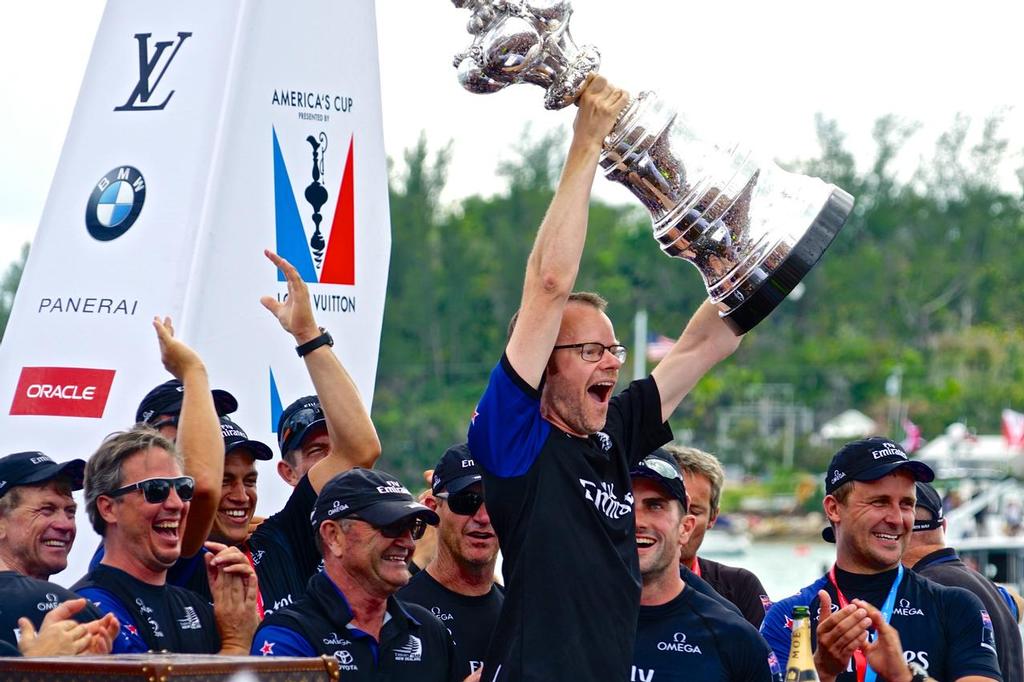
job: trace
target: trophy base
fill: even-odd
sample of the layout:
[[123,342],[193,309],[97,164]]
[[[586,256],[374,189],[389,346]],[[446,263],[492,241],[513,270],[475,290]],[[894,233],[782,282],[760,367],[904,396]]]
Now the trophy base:
[[845,223],[853,207],[853,199],[851,195],[839,188],[835,188],[809,228],[771,275],[742,303],[721,316],[736,335],[741,335],[751,330],[773,311],[814,266],[825,252]]

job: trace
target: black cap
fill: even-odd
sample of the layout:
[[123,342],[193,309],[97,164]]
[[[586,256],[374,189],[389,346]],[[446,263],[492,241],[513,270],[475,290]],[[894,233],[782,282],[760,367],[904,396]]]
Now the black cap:
[[[858,481],[867,482],[877,480],[900,468],[905,468],[917,481],[930,482],[936,477],[933,471],[926,463],[910,459],[901,446],[890,439],[876,436],[847,443],[834,455],[826,473],[825,482],[826,495],[832,494],[839,487],[849,481]],[[830,526],[822,530],[822,538],[828,542],[835,542],[834,529]]]
[[[159,415],[166,414],[179,415],[181,410],[184,391],[183,383],[176,379],[172,379],[157,386],[147,393],[140,403],[136,413],[136,422],[154,423]],[[237,410],[238,406],[237,400],[229,392],[219,389],[215,389],[211,391],[218,416],[229,414]]]
[[264,461],[273,459],[273,453],[269,446],[261,442],[248,439],[247,435],[237,424],[223,415],[220,419],[220,426],[225,448],[225,455],[237,449],[244,449],[250,452],[255,459]]
[[643,459],[630,471],[630,476],[648,478],[661,484],[670,494],[681,502],[684,512],[688,507],[683,475],[674,457],[662,448],[658,448]]
[[340,519],[354,515],[377,527],[385,526],[410,516],[418,516],[431,525],[437,525],[440,519],[435,512],[415,500],[411,494],[394,475],[378,470],[365,469],[357,467],[337,475],[324,485],[316,500],[311,517],[313,528],[317,530],[323,521]]
[[916,520],[913,529],[915,531],[923,531],[936,529],[942,526],[944,518],[943,506],[941,497],[934,487],[930,483],[922,482],[916,482],[916,506],[927,510],[932,516],[932,520]]
[[481,481],[482,477],[466,443],[462,443],[451,446],[447,449],[434,469],[431,488],[434,494],[444,491],[451,493],[456,493],[473,484]]
[[43,453],[35,451],[10,454],[0,459],[0,498],[15,486],[42,483],[63,475],[70,478],[72,490],[80,490],[83,486],[85,460],[75,459],[59,464]]
[[295,449],[299,448],[310,429],[327,424],[319,399],[316,395],[309,395],[298,399],[286,407],[279,418],[277,431],[279,448],[283,455]]

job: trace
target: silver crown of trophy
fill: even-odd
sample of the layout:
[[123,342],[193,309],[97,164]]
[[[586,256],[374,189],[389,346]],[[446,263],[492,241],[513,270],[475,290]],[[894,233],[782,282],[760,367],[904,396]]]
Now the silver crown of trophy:
[[[651,92],[642,92],[630,101],[605,141],[600,163],[607,177],[624,185],[643,203],[652,216],[654,237],[667,255],[689,261],[699,269],[709,295],[730,327],[738,334],[747,332],[765,318],[793,289],[821,257],[850,215],[854,199],[846,192],[819,179],[783,171],[771,161],[763,162],[738,146],[724,147],[703,138],[687,124],[686,119]],[[531,83],[546,88],[545,107],[560,109],[577,100],[589,74],[600,66],[600,56],[593,46],[576,46],[567,27],[572,11],[570,0],[451,0],[455,6],[473,12],[466,30],[475,37],[470,48],[454,57],[460,83],[473,93],[491,93],[517,83]]]

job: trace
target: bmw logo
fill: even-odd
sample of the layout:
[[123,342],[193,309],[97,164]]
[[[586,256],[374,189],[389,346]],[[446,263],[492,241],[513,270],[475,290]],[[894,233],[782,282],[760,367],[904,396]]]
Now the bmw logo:
[[92,237],[101,241],[109,241],[121,236],[132,226],[140,214],[145,200],[146,188],[145,181],[140,171],[130,166],[121,166],[110,171],[98,181],[89,199],[85,217],[87,229]]

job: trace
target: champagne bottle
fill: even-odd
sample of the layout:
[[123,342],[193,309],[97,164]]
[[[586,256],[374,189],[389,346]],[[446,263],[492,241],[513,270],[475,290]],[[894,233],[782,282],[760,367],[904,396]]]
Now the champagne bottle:
[[809,610],[807,606],[794,606],[792,613],[792,634],[789,657],[786,668],[785,682],[819,682],[819,678],[813,661]]

